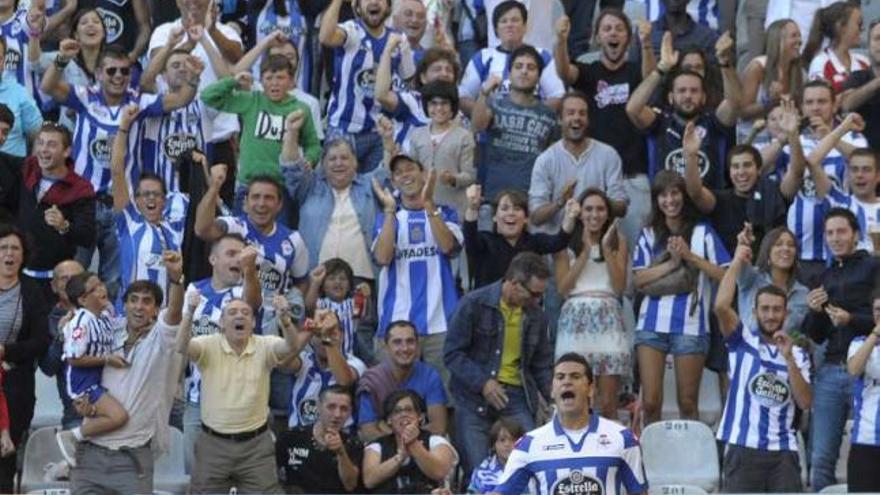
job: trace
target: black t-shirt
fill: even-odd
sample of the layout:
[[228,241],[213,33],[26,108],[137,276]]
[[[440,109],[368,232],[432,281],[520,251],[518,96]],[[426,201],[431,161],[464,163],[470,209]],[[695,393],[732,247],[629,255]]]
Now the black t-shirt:
[[[298,427],[279,435],[276,444],[276,459],[282,485],[286,487],[295,487],[305,493],[347,493],[338,474],[338,465],[336,455],[328,450],[318,446],[313,436],[313,425]],[[363,447],[357,437],[343,434],[343,441],[349,457],[354,465],[361,466]]]
[[[706,111],[696,119],[696,130],[702,137],[699,163],[703,184],[714,191],[727,188],[726,155],[730,145],[731,128],[722,124],[713,112]],[[685,168],[685,160],[681,142],[686,122],[670,110],[658,111],[654,124],[649,129],[648,145],[649,159],[648,175],[651,179],[661,170],[666,169],[673,170],[683,175]]]
[[119,44],[129,51],[133,49],[138,36],[138,26],[134,11],[133,1],[142,1],[146,4],[146,0],[79,0],[77,5],[80,10],[87,8],[95,8],[99,11],[105,28],[107,44]]
[[[880,94],[875,94],[869,101],[855,110],[858,113],[864,118],[866,126],[864,132],[864,134],[869,144],[872,149],[880,149]],[[858,88],[871,81],[875,76],[872,69],[854,71],[842,86],[844,90]]]
[[759,246],[764,234],[775,227],[785,225],[787,210],[787,206],[776,182],[762,177],[749,197],[738,196],[732,188],[713,191],[716,199],[716,205],[710,216],[712,225],[718,234],[729,253],[733,254],[737,244],[737,235],[743,228],[744,222],[748,221],[752,224],[755,237],[755,246]]
[[647,174],[647,150],[644,135],[629,119],[625,110],[627,102],[641,81],[641,72],[639,67],[631,62],[627,62],[617,70],[611,71],[599,60],[588,64],[576,63],[580,75],[572,86],[588,95],[589,101],[590,135],[596,139],[612,146],[621,157],[624,175]]

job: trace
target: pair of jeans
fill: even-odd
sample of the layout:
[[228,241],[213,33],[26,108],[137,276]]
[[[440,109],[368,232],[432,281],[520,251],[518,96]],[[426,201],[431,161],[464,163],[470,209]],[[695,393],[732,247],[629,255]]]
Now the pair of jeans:
[[463,480],[470,480],[471,472],[489,455],[491,447],[490,431],[494,422],[503,417],[511,418],[521,425],[525,431],[531,431],[535,427],[533,414],[529,407],[523,387],[504,385],[504,389],[508,397],[508,404],[500,411],[484,402],[480,404],[474,404],[460,399],[460,395],[455,396],[456,400],[456,407],[454,415],[455,428],[464,475]]
[[824,364],[818,370],[813,381],[813,409],[811,427],[811,484],[814,491],[819,492],[825,487],[836,483],[835,472],[844,428],[852,402],[851,379],[843,364]]
[[[96,204],[96,213],[95,217],[96,227],[96,247],[99,255],[98,266],[98,276],[106,286],[110,301],[115,301],[121,286],[121,261],[116,222],[116,216],[111,205],[99,200]],[[75,258],[87,269],[91,266],[95,248],[90,249],[79,247]]]

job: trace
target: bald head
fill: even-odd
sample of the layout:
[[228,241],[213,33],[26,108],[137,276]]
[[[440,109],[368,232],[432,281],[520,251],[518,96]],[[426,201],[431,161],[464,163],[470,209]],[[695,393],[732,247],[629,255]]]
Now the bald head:
[[76,260],[66,260],[57,264],[53,270],[53,276],[51,282],[51,287],[54,293],[58,296],[61,303],[66,306],[70,304],[66,294],[66,286],[71,277],[81,274],[85,271],[84,267]]

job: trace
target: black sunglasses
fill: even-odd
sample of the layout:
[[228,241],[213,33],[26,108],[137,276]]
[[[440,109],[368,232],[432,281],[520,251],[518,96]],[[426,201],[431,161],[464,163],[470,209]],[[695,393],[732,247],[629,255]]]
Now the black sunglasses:
[[113,77],[116,75],[117,71],[123,76],[129,76],[131,72],[131,67],[109,67],[105,68],[105,72],[108,76]]

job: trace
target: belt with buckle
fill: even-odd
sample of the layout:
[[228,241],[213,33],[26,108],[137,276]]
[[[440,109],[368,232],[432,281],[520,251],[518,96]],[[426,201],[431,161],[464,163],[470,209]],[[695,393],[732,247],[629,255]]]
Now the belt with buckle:
[[257,429],[245,432],[237,433],[222,433],[215,430],[202,423],[201,427],[203,431],[211,435],[219,438],[236,442],[242,442],[250,440],[268,430],[268,422]]

